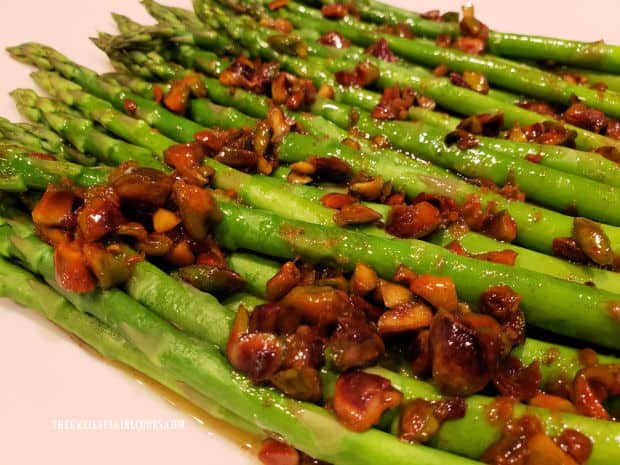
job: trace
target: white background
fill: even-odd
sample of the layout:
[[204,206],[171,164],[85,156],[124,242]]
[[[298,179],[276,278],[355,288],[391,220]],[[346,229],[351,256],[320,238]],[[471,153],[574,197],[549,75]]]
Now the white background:
[[[84,350],[66,335],[32,312],[0,299],[0,464],[15,465],[151,465],[168,464],[199,465],[211,464],[244,465],[258,463],[251,452],[247,452],[248,437],[221,433],[221,425],[209,422],[203,426],[186,411],[175,408],[171,402],[143,385],[133,377]],[[136,0],[2,0],[0,19],[0,48],[26,41],[39,41],[56,47],[72,59],[101,71],[108,70],[105,57],[87,38],[100,30],[115,31],[109,12],[116,11],[145,22],[149,19]],[[617,26],[620,9],[615,1],[595,0],[572,2],[561,0],[522,0],[516,1],[480,0],[475,2],[478,17],[497,30],[553,35],[584,40],[604,39],[609,43],[620,43],[620,31]],[[60,432],[53,429],[52,420],[72,419],[184,421],[185,429],[173,432]],[[4,53],[0,51],[0,115],[14,119],[19,119],[7,92],[17,87],[33,87],[28,77],[29,67],[15,63]],[[414,1],[392,0],[393,3],[423,11],[435,8],[457,10],[462,2],[455,0],[424,0]],[[168,0],[168,4],[190,7],[190,0]]]

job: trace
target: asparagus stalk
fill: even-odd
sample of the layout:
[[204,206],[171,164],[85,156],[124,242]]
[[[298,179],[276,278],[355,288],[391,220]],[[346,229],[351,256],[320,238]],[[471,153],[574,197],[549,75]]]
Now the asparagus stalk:
[[[560,376],[566,379],[572,379],[580,368],[584,368],[584,363],[580,358],[578,350],[565,346],[550,343],[532,338],[527,338],[525,343],[514,348],[512,353],[521,360],[525,366],[535,361],[548,360],[548,353],[556,353],[557,357],[547,363],[541,363],[540,367],[543,386],[550,380],[556,379]],[[262,298],[266,298],[266,284],[279,270],[279,263],[270,259],[243,252],[235,252],[228,255],[228,266],[245,278],[248,283],[248,291]],[[599,355],[599,362],[605,364],[615,364],[620,362],[616,356]]]
[[13,150],[6,148],[0,150],[0,179],[4,180],[9,178],[14,180],[15,185],[11,190],[5,186],[1,189],[16,192],[24,192],[31,188],[43,190],[47,188],[48,184],[57,182],[64,178],[69,179],[79,185],[93,185],[105,183],[109,173],[109,169],[105,167],[89,167],[63,161],[54,161],[31,157],[28,150]]
[[[449,131],[443,130],[419,123],[411,124],[400,122],[389,122],[377,123],[368,113],[360,112],[359,118],[355,124],[364,134],[387,136],[396,147],[410,152],[447,168],[454,169],[468,176],[488,178],[500,185],[504,183],[509,175],[513,176],[518,186],[527,193],[531,199],[560,211],[565,211],[576,206],[582,215],[613,224],[620,224],[617,219],[609,217],[600,203],[598,212],[590,211],[589,206],[596,205],[596,199],[605,194],[600,191],[590,199],[578,200],[579,196],[586,192],[593,192],[596,187],[608,190],[605,186],[573,176],[546,169],[519,158],[513,159],[504,156],[509,152],[508,147],[502,152],[493,150],[493,145],[489,144],[464,151],[455,146],[446,147],[444,141]],[[352,108],[345,106],[339,107],[332,102],[318,99],[312,110],[342,126],[348,129],[351,125],[350,117]],[[282,63],[293,61],[276,53],[265,41],[261,41],[246,32],[235,37],[248,45],[248,41]],[[550,197],[550,192],[567,196],[563,199]],[[320,80],[324,78],[323,73],[312,74]],[[303,71],[309,68],[300,64],[297,69]],[[550,185],[538,191],[545,183],[556,184]],[[580,205],[586,205],[587,211],[581,209]]]
[[[403,69],[397,64],[390,64],[375,59],[374,63],[381,68],[380,82],[394,82],[385,80],[396,73],[398,79],[418,92],[432,98],[443,107],[467,115],[503,112],[506,126],[511,126],[516,122],[525,125],[549,119],[536,113],[488,96],[466,89],[455,86],[447,79],[430,78],[413,72],[410,68]],[[222,27],[233,37],[255,53],[257,44],[261,45],[261,51],[273,55],[273,50],[263,41],[250,40],[249,36],[255,34],[258,28],[255,23],[245,18],[234,18],[225,15],[213,5],[199,2],[199,6],[205,13],[219,18]],[[590,150],[602,146],[614,146],[619,149],[620,144],[617,140],[568,125],[569,129],[577,131],[576,146],[582,150]],[[332,65],[336,69],[342,69],[342,63],[346,63],[346,57],[340,56],[344,51],[318,45],[314,45],[308,51],[322,50],[327,54],[336,54],[336,59]],[[295,63],[297,61],[286,59],[287,62]],[[344,68],[351,69],[350,64]]]
[[[292,184],[263,176],[251,176],[233,169],[213,160],[205,162],[215,170],[214,182],[216,187],[223,189],[235,189],[243,200],[256,207],[270,210],[283,216],[319,224],[331,224],[333,211],[320,207],[317,203],[329,190]],[[570,281],[593,284],[598,288],[612,292],[620,292],[620,275],[599,268],[580,266],[509,244],[499,244],[490,238],[474,233],[468,233],[458,238],[462,245],[471,253],[483,253],[501,248],[515,250],[518,254],[515,266],[541,272]],[[24,191],[28,188],[43,189],[51,182],[57,182],[65,176],[77,184],[86,187],[106,182],[107,170],[86,168],[68,163],[60,163],[30,158],[24,153],[6,153],[0,159],[0,171],[21,177],[19,187],[10,190]],[[443,247],[454,238],[446,230],[430,239]],[[385,217],[388,209],[385,205],[366,203]],[[384,235],[371,228],[364,228],[365,232],[376,235]],[[282,202],[283,193],[290,194],[286,202]],[[121,158],[117,162],[127,161]],[[299,200],[299,196],[307,201]]]
[[183,397],[212,416],[225,421],[258,437],[264,436],[264,432],[257,427],[218,405],[215,401],[180,383],[171,375],[154,364],[116,331],[88,314],[79,310],[54,290],[29,272],[0,257],[0,296],[6,297],[39,313],[49,320],[95,349],[105,359],[120,362],[151,378],[175,393]]
[[[88,302],[90,312],[120,331],[152,358],[167,353],[162,345],[171,339],[170,334],[158,328],[153,329],[155,316],[139,309],[145,309],[122,293],[111,291],[104,291],[97,294],[76,295],[71,293],[62,292],[79,307]],[[551,415],[544,409],[518,407],[517,415],[528,413],[540,416],[548,432],[555,433],[568,426],[577,428],[589,436],[597,446],[591,463],[606,463],[613,454],[613,446],[607,446],[607,439],[617,434],[615,424],[566,414]],[[468,398],[468,409],[469,415],[450,431],[450,436],[445,436],[442,430],[437,439],[437,444],[449,450],[477,457],[488,445],[499,437],[499,426],[486,422],[480,427],[484,443],[473,447],[465,439],[465,431],[469,431],[479,420],[478,414],[488,407],[490,399],[479,396]],[[11,254],[25,260],[28,266],[43,274],[49,280],[51,275],[49,270],[54,268],[51,263],[51,250],[35,238],[27,234],[21,225],[17,230],[6,230],[10,222],[5,224],[0,232],[0,243],[9,241],[8,248]],[[431,386],[413,379],[408,379],[383,369],[377,368],[373,371],[392,380],[403,392],[407,397],[422,397],[433,400],[442,398]],[[124,306],[133,313],[134,321],[151,323],[146,336],[136,334],[136,328],[123,317],[111,316],[107,310],[101,314],[97,308],[92,308],[99,298],[103,297],[106,305],[123,302]],[[160,312],[162,306],[171,306],[169,298],[156,298],[149,299],[156,303],[156,307]],[[165,294],[168,289],[157,286],[150,292],[164,296],[177,294]],[[188,351],[183,344],[178,350]],[[194,340],[194,346],[200,344]],[[4,250],[6,246],[0,248]]]
[[[599,69],[610,72],[620,72],[620,50],[618,46],[597,42],[593,43],[540,36],[500,32],[491,30],[487,45],[491,54],[515,58],[539,60],[552,60],[559,63],[564,63],[585,68]],[[358,0],[355,5],[362,18],[366,21],[381,24],[397,24],[403,22],[411,25],[413,34],[433,38],[439,35],[449,35],[455,37],[460,34],[459,25],[455,22],[444,22],[439,26],[433,26],[436,22],[423,19],[419,14],[398,7],[374,0]],[[323,0],[320,3],[329,3]]]
[[[556,279],[546,279],[541,282],[541,274],[458,256],[443,249],[423,242],[413,241],[402,242],[373,237],[361,233],[285,219],[264,211],[252,210],[231,204],[221,204],[225,219],[216,227],[216,239],[228,249],[269,250],[273,256],[290,259],[299,256],[312,260],[335,262],[345,270],[350,270],[357,261],[365,262],[383,276],[389,279],[401,263],[420,273],[446,275],[453,279],[461,297],[467,301],[476,302],[481,294],[492,285],[507,284],[523,297],[523,310],[529,323],[563,334],[580,338],[611,348],[617,348],[618,320],[613,318],[617,295]],[[573,312],[579,313],[571,318]]]
[[122,162],[130,159],[136,161],[143,166],[161,169],[166,169],[166,165],[155,159],[149,150],[113,138],[96,128],[92,121],[72,114],[68,111],[69,107],[57,101],[38,96],[33,90],[18,89],[11,92],[20,112],[34,121],[45,124],[70,142],[81,151],[92,154],[105,163],[111,165],[117,165]]
[[[445,273],[454,279],[465,300],[475,301],[485,289],[500,282],[509,284],[524,297],[524,305],[533,305],[532,315],[527,314],[529,322],[573,336],[579,335],[590,341],[596,341],[609,347],[615,347],[612,338],[600,333],[601,340],[589,334],[588,326],[594,327],[602,321],[615,322],[613,318],[614,300],[612,294],[552,279],[541,282],[539,274],[456,256],[441,248],[434,247],[419,241],[403,241],[387,240],[326,227],[324,231],[305,223],[301,227],[305,232],[291,235],[285,230],[295,227],[296,222],[273,216],[281,225],[264,223],[262,234],[270,234],[273,242],[277,236],[273,233],[278,230],[280,242],[275,248],[267,247],[272,253],[287,258],[291,258],[291,252],[309,253],[308,257],[312,259],[342,256],[340,265],[348,267],[365,257],[363,244],[368,245],[368,257],[381,263],[368,263],[387,277],[392,276],[399,261],[423,273]],[[572,328],[575,322],[562,322],[563,318],[571,318],[568,314],[551,316],[548,308],[538,309],[554,298],[545,295],[557,292],[556,286],[569,286],[564,292],[569,293],[594,308],[586,313],[591,321],[585,320],[581,331]],[[225,225],[217,228],[231,248],[244,247],[259,251],[264,250],[259,232],[252,236],[259,243],[238,244]],[[225,205],[251,225],[260,221],[255,218],[262,216],[270,217],[267,213],[247,211],[247,215],[235,211],[235,205]],[[330,246],[317,250],[307,250],[298,249],[305,241],[325,242]],[[481,281],[470,283],[472,275],[481,275]],[[592,296],[587,296],[591,291],[600,301],[593,306]],[[342,252],[350,247],[354,253],[348,257]],[[306,230],[311,227],[312,238],[305,239]],[[384,260],[386,256],[399,257],[398,252],[401,258],[392,259],[390,263]],[[616,329],[612,324],[605,328],[612,334]],[[442,262],[437,265],[437,256],[442,257]],[[414,264],[411,257],[418,257],[418,261]],[[139,274],[139,267],[149,268],[140,264],[136,269]],[[555,318],[561,320],[556,328]],[[193,314],[187,325],[192,325]],[[248,225],[247,234],[253,233]],[[567,306],[575,311],[572,303]],[[419,263],[426,257],[427,263]],[[281,203],[287,204],[282,197]],[[470,277],[464,277],[469,271]],[[556,301],[556,309],[560,306]],[[484,271],[486,267],[492,269]]]
[[[572,220],[556,213],[536,208],[520,202],[508,202],[500,196],[486,193],[480,193],[484,202],[493,201],[501,208],[507,208],[519,226],[517,241],[544,252],[551,253],[551,243],[555,237],[571,236]],[[383,160],[371,161],[362,168],[358,157],[356,169],[364,169],[374,174],[383,174],[387,179],[391,179],[413,196],[421,192],[433,192],[444,195],[447,191],[461,202],[465,200],[466,196],[477,191],[473,187],[455,178],[445,179],[445,176],[438,176],[437,191],[432,191],[433,185],[428,183],[434,179],[428,176],[431,167],[424,167],[424,175],[415,182],[416,174],[415,168],[422,168],[423,166],[394,153],[392,163],[383,164],[377,173],[375,165]],[[266,115],[268,105],[265,98],[239,90],[233,94],[216,80],[205,79],[210,97],[216,99],[221,103],[238,106],[243,109],[251,109],[251,112]],[[217,122],[219,114],[211,104],[206,104],[204,99],[192,101],[191,110],[194,118],[203,124],[229,127],[231,119],[226,118]],[[341,139],[348,136],[329,125],[322,118],[315,118],[302,114],[295,115],[310,131],[326,133]],[[139,138],[129,139],[157,153],[161,153],[172,142],[159,134],[154,135],[147,130],[142,130]],[[306,143],[288,144],[289,137],[299,141],[298,136],[293,134],[287,136],[279,151],[282,158],[288,150],[289,157],[305,153],[314,145]],[[163,131],[170,124],[166,119],[167,115],[166,111],[152,112],[151,123]],[[68,93],[60,90],[71,84],[52,74],[46,73],[39,73],[34,76],[50,76],[49,81],[59,88],[58,95],[62,97]],[[80,97],[79,102],[91,100],[95,97],[79,93],[75,85],[68,103],[74,102],[78,93]],[[613,244],[620,243],[616,238],[616,229],[610,226],[603,226]],[[335,105],[331,114],[337,114],[341,121],[345,117],[346,110],[338,112]],[[109,98],[114,101],[114,96],[124,92],[114,86]],[[347,152],[346,148],[337,143],[332,148],[344,148],[335,155],[339,156]],[[106,121],[114,132],[116,125],[112,126],[113,121],[107,117]],[[175,115],[175,124],[179,124],[183,119]],[[106,86],[99,86],[98,82],[93,86],[104,90]],[[126,131],[128,125],[122,124],[122,131]],[[155,144],[150,140],[154,137],[158,138]],[[531,221],[532,216],[538,218],[536,222]],[[383,171],[391,168],[389,175]],[[40,83],[45,86],[43,79],[39,79]],[[410,165],[405,169],[401,168],[405,164]],[[120,131],[116,133],[126,138]],[[50,84],[48,90],[53,91]],[[192,129],[197,125],[189,125]],[[409,175],[403,177],[403,172]]]
[[[483,151],[522,161],[529,154],[542,155],[541,165],[585,177],[614,186],[620,186],[620,172],[614,162],[606,159],[599,154],[582,152],[565,147],[540,144],[528,144],[495,138],[480,137],[479,148]],[[171,79],[184,71],[169,65],[166,69],[162,57],[152,53],[147,55],[138,51],[123,54],[117,49],[111,49],[113,40],[98,39],[96,44],[109,54],[113,60],[120,61],[124,64],[142,70],[142,75],[150,79]],[[357,89],[346,89],[336,85],[334,98],[339,102],[356,106],[369,111],[379,102],[380,96],[374,93]],[[441,126],[447,131],[454,130],[460,121],[456,118],[440,117],[434,112],[413,106],[410,113],[413,118],[435,126]],[[205,70],[198,62],[199,51],[189,52],[190,47],[186,46],[186,53],[172,52],[173,57],[182,63]],[[205,55],[200,57],[210,64],[215,62],[218,57]],[[156,72],[144,75],[149,66],[157,66]],[[403,70],[399,74],[398,82],[407,82]],[[388,77],[383,85],[390,85],[396,78]],[[320,74],[315,83],[321,83],[326,74]],[[206,71],[212,73],[213,69],[211,65],[206,65]],[[339,61],[337,67],[347,67]]]
[[[371,464],[377,463],[396,464],[439,465],[445,463],[464,465],[478,463],[468,459],[419,445],[406,444],[387,434],[376,430],[370,430],[364,433],[354,433],[341,426],[331,414],[315,405],[292,400],[271,389],[253,386],[250,381],[234,372],[223,356],[215,347],[190,338],[120,291],[111,290],[85,294],[76,294],[57,289],[61,294],[82,311],[87,311],[117,331],[144,354],[155,365],[207,397],[216,398],[221,406],[273,435],[278,435],[297,448],[315,457],[338,465]],[[28,268],[41,274],[53,285],[53,268],[52,249],[34,238],[22,238],[13,234],[12,229],[5,223],[0,232],[2,239],[2,252],[23,260]]]
[[[357,20],[350,18],[346,22],[338,21],[339,32],[357,44],[367,46],[383,38],[395,53],[409,60],[429,66],[447,65],[451,69],[458,72],[473,71],[484,74],[490,82],[513,91],[564,104],[570,104],[571,95],[576,95],[589,106],[597,108],[614,117],[620,117],[620,95],[614,92],[604,92],[604,97],[595,90],[571,84],[554,75],[526,65],[502,58],[489,55],[473,56],[455,49],[441,48],[431,41],[424,39],[408,39],[366,30]],[[285,7],[290,13],[284,16],[300,27],[309,27],[323,33],[331,32],[334,28],[333,22],[305,14],[309,8],[289,1]]]
[[[534,211],[527,204],[512,202],[508,203],[501,196],[495,196],[492,200],[502,207],[506,207],[517,221],[518,227],[517,241],[544,252],[550,253],[550,247],[554,237],[568,236],[572,227],[571,219],[562,220],[562,216],[552,212],[540,210]],[[226,105],[233,105],[253,115],[266,116],[268,106],[264,98],[238,89],[235,93],[231,94],[227,88],[214,79],[205,79],[210,97]],[[421,192],[432,191],[427,175],[421,182],[420,189],[416,191],[415,174],[411,171],[406,181],[401,182],[398,178],[403,179],[402,170],[393,166],[389,176],[385,172],[385,165],[377,172],[375,166],[376,162],[360,162],[359,157],[346,160],[358,169],[363,169],[375,174],[382,174],[413,196]],[[347,137],[347,134],[327,125],[321,118],[311,118],[307,115],[299,114],[295,116],[312,132],[328,134],[332,137],[341,139]],[[217,112],[213,111],[212,105],[201,99],[192,102],[192,114],[194,119],[206,125],[216,125]],[[294,144],[289,150],[286,142],[280,147],[281,157],[293,155],[299,161],[299,155],[310,156],[317,152],[315,142],[311,144],[305,143]],[[457,191],[461,192],[459,201],[464,201],[466,196],[472,192],[471,187],[464,183],[454,180],[441,183],[441,190],[435,193],[445,194],[447,183],[451,186],[448,191],[455,195]],[[396,154],[391,154],[395,165],[409,164],[411,169],[421,166]],[[349,151],[338,143],[330,152],[325,152],[325,146],[320,152],[334,154],[339,156]],[[132,78],[133,84],[143,89],[149,85]],[[615,236],[614,227],[604,226],[608,235]],[[348,119],[347,110],[339,112],[340,121],[343,122],[346,114]],[[180,71],[176,68],[165,71],[171,75]],[[534,215],[540,220],[533,223],[529,220]],[[337,106],[326,107],[336,112]],[[487,194],[481,194],[484,200],[488,199]],[[314,148],[311,154],[307,152],[310,147]],[[292,139],[298,135],[290,135]],[[548,228],[552,224],[556,225],[552,228]],[[425,171],[431,168],[426,166]]]

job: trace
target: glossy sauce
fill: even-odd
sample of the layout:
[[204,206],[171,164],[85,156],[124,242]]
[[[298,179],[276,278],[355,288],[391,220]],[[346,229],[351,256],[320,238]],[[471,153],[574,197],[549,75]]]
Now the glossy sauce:
[[93,348],[72,334],[67,334],[83,349],[101,361],[107,363],[120,370],[137,381],[141,385],[158,395],[171,405],[211,432],[217,432],[218,436],[222,437],[246,451],[255,459],[261,447],[261,439],[256,436],[211,415],[187,399],[156,381],[133,368],[123,363],[113,360],[106,359]]

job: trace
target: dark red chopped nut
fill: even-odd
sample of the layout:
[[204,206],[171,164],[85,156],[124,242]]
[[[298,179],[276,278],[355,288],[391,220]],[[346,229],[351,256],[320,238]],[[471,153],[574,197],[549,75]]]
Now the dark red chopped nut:
[[266,381],[279,370],[282,364],[282,345],[275,335],[268,333],[247,333],[248,321],[248,315],[246,310],[242,308],[237,313],[227,345],[226,351],[228,360],[234,368],[250,377],[255,382]]
[[220,82],[227,86],[240,87],[259,94],[265,94],[269,90],[271,83],[279,71],[279,64],[274,62],[268,62],[264,63],[259,60],[252,61],[242,55],[234,61],[228,68],[223,71],[219,78]]
[[182,80],[172,80],[170,88],[163,100],[164,106],[174,113],[180,114],[184,114],[186,111],[189,103],[189,99],[191,92],[190,86]]
[[406,403],[401,414],[399,424],[399,438],[408,442],[419,443],[427,442],[432,437],[436,434],[440,427],[440,421],[435,415],[434,408],[431,402],[421,399],[413,399]]
[[81,243],[76,241],[57,244],[55,248],[54,256],[55,280],[63,289],[74,292],[80,293],[91,292],[95,290],[97,282],[95,278],[88,267],[86,258],[82,251]]
[[169,176],[159,170],[126,165],[122,165],[111,175],[111,184],[122,203],[126,202],[154,208],[161,207],[165,204],[171,194],[173,181]]
[[213,158],[219,162],[237,169],[247,171],[256,171],[259,159],[259,155],[254,151],[235,147],[225,146]]
[[335,209],[342,209],[343,207],[351,205],[359,201],[358,199],[349,194],[337,193],[328,193],[321,198],[321,202],[325,207]]
[[153,100],[158,104],[162,103],[163,100],[165,96],[165,94],[161,86],[157,84],[153,85]]
[[377,26],[377,32],[384,33],[397,36],[398,37],[412,39],[410,38],[414,38],[411,25],[404,22],[394,24],[382,24]]
[[359,203],[352,203],[354,204],[346,205],[339,210],[333,217],[335,223],[340,226],[358,225],[374,223],[382,219],[382,215],[371,208]]
[[81,236],[85,242],[93,242],[112,232],[121,224],[125,221],[120,209],[118,202],[114,195],[103,197],[97,197],[87,200],[77,213],[77,223]]
[[339,19],[344,17],[348,14],[348,10],[346,4],[336,3],[332,4],[322,5],[321,12],[324,17],[330,19]]
[[509,355],[500,365],[493,377],[493,382],[502,395],[511,397],[520,401],[526,401],[534,397],[537,393],[540,387],[541,379],[541,374],[538,361],[534,361],[529,366],[524,367],[519,359]]
[[318,40],[318,42],[324,45],[334,47],[338,49],[347,48],[351,47],[351,41],[346,38],[336,31],[332,31],[322,35]]
[[452,37],[449,35],[438,35],[435,40],[435,44],[439,47],[443,48],[447,48],[451,47],[452,43]]
[[573,238],[567,237],[561,237],[557,238],[554,238],[552,245],[552,250],[554,255],[576,263],[588,263],[589,259],[585,253],[581,249]]
[[430,330],[420,330],[417,335],[414,343],[415,355],[413,358],[411,366],[414,375],[420,377],[425,378],[431,375],[432,359],[431,348],[429,342]]
[[397,306],[392,309],[385,312],[380,316],[377,323],[378,333],[382,335],[402,332],[407,331],[414,331],[430,327],[433,317],[433,313],[430,307],[424,304],[413,302],[409,302]]
[[268,303],[256,306],[250,315],[249,324],[249,331],[253,332],[276,333],[278,329],[278,324],[281,310],[281,306],[276,303]]
[[[293,334],[288,334],[285,339],[285,353],[284,357],[283,368],[289,368],[300,369],[309,367],[316,368],[320,367],[324,361],[323,353],[325,345],[325,338],[319,334],[319,330],[305,325],[298,326]],[[282,332],[280,326],[279,324],[277,329]],[[285,317],[285,315],[280,314],[280,317]]]
[[594,132],[599,133],[606,127],[606,118],[604,113],[600,110],[593,108],[589,108],[581,102],[572,104],[563,114],[562,118],[568,123]]
[[449,70],[447,66],[443,64],[441,64],[434,68],[432,72],[433,76],[438,77],[443,77],[447,74]]
[[314,165],[316,168],[316,177],[321,180],[339,183],[350,177],[353,172],[352,168],[348,163],[337,157],[333,156],[327,157],[310,157],[307,161]]
[[316,90],[313,84],[310,80],[302,79],[296,77],[290,74],[281,72],[277,76],[272,83],[272,98],[275,104],[284,104],[289,110],[298,110],[312,104],[316,99]]
[[582,433],[573,429],[564,429],[561,434],[553,439],[560,449],[571,457],[580,465],[585,465],[590,457],[593,447],[592,441]]
[[395,236],[402,238],[417,238],[424,237],[436,230],[441,221],[440,211],[429,202],[423,201],[412,205],[397,205],[393,206],[388,215],[386,226],[386,231]]
[[521,296],[506,285],[498,285],[487,289],[480,297],[481,311],[490,315],[502,322],[507,320],[519,310],[519,306],[521,302]]
[[544,159],[544,156],[539,154],[529,154],[525,156],[524,159],[530,162],[538,164]]
[[408,110],[413,105],[416,96],[414,92],[408,87],[401,90],[399,84],[396,84],[392,87],[386,87],[378,104],[372,110],[371,115],[373,118],[381,120],[406,120],[408,116]]
[[38,227],[56,227],[64,229],[71,229],[75,224],[75,215],[73,211],[74,204],[77,199],[74,193],[69,190],[65,190],[61,187],[50,184],[32,212],[32,217],[34,224]]
[[484,222],[481,232],[500,241],[511,242],[517,237],[517,224],[507,210],[502,210],[502,211],[489,215]]
[[372,63],[368,62],[363,62],[358,64],[357,64],[354,70],[346,71],[339,71],[335,73],[336,81],[340,84],[345,86],[364,87],[372,83],[378,79],[380,75],[380,71],[378,67]]
[[451,132],[446,135],[444,141],[445,145],[449,147],[456,144],[459,149],[464,150],[477,147],[479,143],[478,139],[472,134],[468,132],[461,129],[456,130]]
[[399,438],[409,442],[419,443],[426,442],[438,431],[442,423],[447,420],[463,418],[466,412],[466,403],[464,399],[459,399],[455,398],[432,402],[421,399],[414,399],[406,403],[401,414],[399,425]]
[[607,118],[606,121],[605,135],[614,139],[620,140],[620,120],[615,119],[611,118]]
[[616,364],[602,364],[581,369],[574,378],[571,395],[571,399],[576,408],[578,413],[588,416],[605,420],[610,420],[611,416],[607,411],[603,403],[608,396],[612,396],[620,394],[620,365]]
[[182,170],[195,168],[201,164],[206,155],[203,146],[197,142],[191,142],[184,144],[177,144],[172,146],[165,150],[164,155],[164,161],[178,170]]
[[226,130],[222,129],[206,129],[196,133],[194,136],[195,140],[203,144],[208,149],[215,153],[219,152],[224,146],[230,144],[242,135],[242,131],[235,129],[230,129]]
[[367,48],[366,52],[367,54],[388,62],[395,63],[393,62],[399,61],[395,54],[391,51],[387,42],[385,38],[381,38],[381,39]]
[[451,312],[457,310],[458,302],[456,288],[453,280],[449,277],[442,277],[430,275],[420,275],[409,283],[409,287],[414,294],[424,299],[437,309],[443,309]]
[[534,123],[529,125],[522,129],[524,135],[527,141],[543,144],[554,145],[562,145],[570,147],[574,147],[575,145],[576,132],[572,130],[568,130],[563,124],[553,121],[546,121],[541,123]]
[[221,213],[213,196],[209,190],[193,185],[187,183],[181,180],[177,180],[173,186],[173,197],[179,208],[179,213],[186,231],[193,239],[202,240],[206,238],[211,224],[218,222],[221,217]]
[[492,251],[473,255],[473,258],[489,261],[490,262],[502,264],[510,266],[514,266],[518,253],[512,250],[506,249],[507,250],[496,251]]
[[385,346],[383,341],[375,329],[364,320],[344,320],[339,323],[337,328],[332,334],[327,344],[326,355],[329,365],[339,372],[344,372],[353,369],[369,366],[376,362],[385,352]]
[[454,42],[454,46],[458,49],[468,54],[477,55],[481,55],[485,51],[486,45],[485,41],[483,39],[476,37],[472,37],[458,36]]
[[287,294],[296,286],[300,284],[301,280],[301,273],[299,269],[293,261],[288,261],[282,265],[278,273],[269,280],[266,285],[266,294],[268,299],[272,301],[276,301],[281,299]]
[[361,372],[352,372],[340,375],[336,383],[333,402],[334,412],[341,423],[351,430],[359,432],[365,431],[377,423],[385,410],[398,406],[402,401],[402,394],[393,388],[388,380],[379,376]]
[[506,348],[501,341],[501,326],[492,318],[485,315],[471,314],[463,315],[453,314],[441,310],[434,319],[430,329],[429,341],[432,357],[432,367],[433,379],[443,394],[458,396],[466,396],[478,392],[486,386],[504,353]]
[[531,415],[525,415],[516,420],[508,422],[503,429],[502,436],[485,451],[481,458],[483,462],[492,465],[500,465],[513,464],[518,465],[539,464],[576,465],[575,461],[565,453],[548,437],[544,433],[542,426],[537,418]]
[[463,120],[458,124],[457,128],[467,131],[473,134],[479,134],[490,137],[497,137],[504,124],[504,116],[502,112],[492,114],[486,113],[471,116]]
[[131,116],[135,116],[137,111],[138,107],[135,101],[128,99],[124,99],[123,101],[123,105],[126,113]]
[[306,323],[320,327],[331,326],[337,323],[339,317],[350,310],[350,305],[348,297],[346,293],[329,286],[297,286],[284,296],[280,302],[282,306],[295,313]]

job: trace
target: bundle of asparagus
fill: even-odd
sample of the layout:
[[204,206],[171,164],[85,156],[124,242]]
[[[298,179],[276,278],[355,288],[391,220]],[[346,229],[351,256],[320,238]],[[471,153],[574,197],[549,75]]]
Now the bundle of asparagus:
[[[620,174],[620,98],[613,89],[617,47],[494,33],[466,7],[461,17],[411,13],[371,2],[302,4],[292,1],[194,0],[194,11],[143,1],[158,25],[147,27],[115,14],[120,35],[100,34],[93,42],[107,53],[117,72],[102,76],[43,44],[27,43],[7,49],[14,58],[39,68],[31,76],[52,98],[24,88],[10,93],[30,125],[0,121],[0,190],[5,191],[0,211],[1,294],[35,309],[106,356],[133,367],[242,428],[268,438],[259,454],[264,464],[327,462],[336,464],[393,463],[590,464],[617,463],[620,453],[615,396],[620,394],[619,334]],[[556,63],[518,63],[492,54]],[[539,42],[553,52],[539,54]]]

